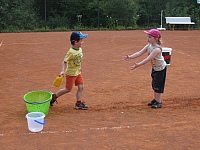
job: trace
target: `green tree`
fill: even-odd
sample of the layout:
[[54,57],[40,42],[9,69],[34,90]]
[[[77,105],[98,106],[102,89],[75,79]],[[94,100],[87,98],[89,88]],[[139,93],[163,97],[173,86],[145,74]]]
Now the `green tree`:
[[108,25],[109,27],[124,26],[129,26],[136,27],[137,25],[136,23],[138,19],[137,11],[138,11],[137,1],[129,0],[109,0],[105,2],[104,13],[108,19]]
[[[6,31],[27,30],[33,30],[36,28],[43,28],[46,24],[50,29],[65,28],[75,29],[86,28],[97,28],[100,24],[100,28],[117,29],[122,27],[127,28],[127,27],[136,28],[158,27],[160,24],[160,17],[161,10],[164,10],[163,19],[163,24],[165,21],[164,16],[190,16],[195,23],[196,27],[200,27],[200,4],[198,5],[196,4],[196,0],[184,0],[186,1],[178,0],[177,1],[171,0],[107,0],[40,0],[0,0],[0,32]],[[46,1],[46,8],[45,5],[45,1]]]
[[22,0],[1,0],[0,13],[1,18],[0,19],[0,29],[1,31],[5,30],[9,30],[8,29],[12,31],[13,30],[31,30],[35,28],[38,24],[37,25],[38,20],[36,11],[33,6],[34,6],[34,0],[28,0],[30,1]]
[[171,0],[166,3],[165,14],[167,16],[172,16],[177,17],[175,16],[179,17],[182,16],[182,17],[186,16],[184,17],[188,16],[193,17],[194,11],[194,2],[190,1],[192,0],[177,1],[173,1]]

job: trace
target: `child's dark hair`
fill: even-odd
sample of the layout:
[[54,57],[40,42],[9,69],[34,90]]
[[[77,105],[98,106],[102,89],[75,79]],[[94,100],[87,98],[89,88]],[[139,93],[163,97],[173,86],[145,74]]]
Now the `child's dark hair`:
[[75,42],[79,42],[80,40],[80,38],[75,39],[77,40],[72,40],[71,43],[73,46]]

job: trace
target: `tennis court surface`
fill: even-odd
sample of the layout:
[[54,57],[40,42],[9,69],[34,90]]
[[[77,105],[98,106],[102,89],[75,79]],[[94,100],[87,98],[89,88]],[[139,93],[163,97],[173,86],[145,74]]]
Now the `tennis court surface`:
[[78,110],[74,110],[76,87],[73,88],[72,92],[59,98],[57,104],[50,108],[49,113],[45,118],[46,124],[41,133],[33,133],[28,130],[26,117],[27,111],[23,97],[28,92],[35,90],[45,90],[53,92],[57,92],[58,88],[51,85],[61,70],[61,63],[70,46],[69,37],[71,32],[22,33],[0,33],[0,65],[1,102],[0,113],[0,139],[1,149],[8,150],[16,150],[27,149],[32,150],[51,149],[64,150],[62,149],[78,150],[82,149],[89,150],[116,150],[120,149],[127,150],[167,150],[172,149],[181,150],[189,149],[194,150],[199,149],[200,141],[200,94],[199,90],[200,80],[200,59],[200,31],[193,30],[189,31],[161,31],[163,39],[163,46],[172,48],[171,65],[168,67],[165,91],[163,95],[163,108],[159,109],[152,109],[146,104],[152,100],[153,94],[151,87],[151,67],[150,63],[131,71],[130,66],[146,57],[147,54],[142,57],[128,62],[122,60],[122,56],[133,53],[141,49],[147,42],[146,34],[141,30],[131,31],[82,31],[90,35],[84,41],[83,49],[84,57],[82,64],[82,72],[85,82],[85,86],[83,94],[83,99],[90,108],[86,111]]

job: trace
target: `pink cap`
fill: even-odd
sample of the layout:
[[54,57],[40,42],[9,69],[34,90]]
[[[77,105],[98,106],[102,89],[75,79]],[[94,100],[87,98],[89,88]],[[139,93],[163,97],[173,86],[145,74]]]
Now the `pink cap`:
[[155,29],[152,29],[148,31],[143,31],[146,33],[149,35],[150,35],[156,38],[161,38],[161,34],[159,30]]

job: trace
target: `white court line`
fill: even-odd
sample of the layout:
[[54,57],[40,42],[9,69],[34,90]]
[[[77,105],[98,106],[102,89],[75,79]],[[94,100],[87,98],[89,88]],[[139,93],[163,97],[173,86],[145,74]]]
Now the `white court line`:
[[2,46],[3,42],[3,40],[0,44],[0,48]]
[[48,131],[42,132],[44,131],[33,133],[35,132],[20,133],[16,133],[12,134],[6,133],[0,134],[0,137],[11,136],[25,135],[40,134],[54,134],[71,133],[81,132],[96,131],[101,131],[112,130],[129,129],[137,127],[151,127],[162,126],[166,126],[168,127],[174,125],[184,124],[191,123],[187,121],[183,121],[181,122],[176,122],[170,123],[166,124],[168,123],[158,124],[148,124],[134,125],[128,126],[130,125],[124,126],[108,127],[92,128],[76,130],[72,130],[58,131]]
[[184,53],[180,51],[174,50],[175,51],[183,55],[187,55],[189,57],[191,56]]
[[30,45],[43,44],[48,44],[50,42],[45,42],[41,43],[17,43],[3,44],[4,45]]

